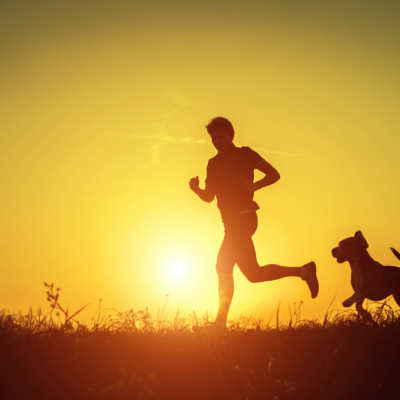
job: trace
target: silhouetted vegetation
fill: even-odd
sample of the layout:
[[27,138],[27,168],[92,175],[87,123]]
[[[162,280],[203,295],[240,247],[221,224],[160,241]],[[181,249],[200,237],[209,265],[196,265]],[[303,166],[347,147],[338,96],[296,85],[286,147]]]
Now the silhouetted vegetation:
[[279,309],[275,318],[267,322],[253,318],[242,317],[231,322],[226,332],[192,333],[191,325],[207,326],[210,322],[210,316],[181,316],[179,312],[172,321],[163,320],[161,312],[155,319],[146,311],[119,312],[101,309],[101,302],[91,322],[84,324],[76,320],[78,313],[71,314],[59,304],[59,289],[47,284],[50,310],[47,314],[40,310],[23,313],[0,312],[0,399],[223,399],[389,399],[397,397],[398,387],[400,344],[400,315],[386,303],[380,304],[374,303],[371,312],[377,324],[373,326],[358,318],[355,312],[329,311],[319,319],[302,320],[300,313],[301,304],[293,309],[290,320],[284,323],[279,320]]

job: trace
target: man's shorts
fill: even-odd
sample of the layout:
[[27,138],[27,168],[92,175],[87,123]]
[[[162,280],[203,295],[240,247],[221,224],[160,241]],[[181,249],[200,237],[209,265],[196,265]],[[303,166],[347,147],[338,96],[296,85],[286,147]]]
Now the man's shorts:
[[218,254],[216,268],[218,274],[232,274],[234,266],[237,264],[245,276],[251,281],[258,277],[260,268],[257,262],[256,254],[253,242],[252,237],[256,231],[258,224],[257,212],[253,211],[249,213],[239,214],[224,218],[225,235],[220,249]]

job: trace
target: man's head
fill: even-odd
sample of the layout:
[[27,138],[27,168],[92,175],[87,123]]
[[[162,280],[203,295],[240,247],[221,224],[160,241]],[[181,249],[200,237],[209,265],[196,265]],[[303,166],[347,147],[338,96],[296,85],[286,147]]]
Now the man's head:
[[215,117],[209,121],[209,122],[206,126],[207,132],[210,134],[213,144],[218,151],[223,150],[231,146],[232,146],[234,135],[235,133],[232,124],[228,119],[221,117]]

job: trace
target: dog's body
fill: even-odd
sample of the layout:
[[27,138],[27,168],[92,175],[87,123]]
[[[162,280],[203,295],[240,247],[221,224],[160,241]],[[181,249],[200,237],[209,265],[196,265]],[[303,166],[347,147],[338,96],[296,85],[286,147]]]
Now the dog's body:
[[[372,259],[367,250],[368,244],[360,231],[357,231],[355,236],[342,240],[337,247],[332,250],[333,257],[336,258],[338,263],[349,262],[351,269],[351,284],[355,292],[352,296],[343,302],[343,307],[349,307],[356,303],[356,309],[362,317],[372,321],[372,315],[362,307],[363,302],[366,298],[370,300],[377,301],[383,300],[392,294],[396,302],[400,307],[400,268],[392,266],[384,266]],[[396,257],[400,260],[400,255],[395,249],[391,248]]]

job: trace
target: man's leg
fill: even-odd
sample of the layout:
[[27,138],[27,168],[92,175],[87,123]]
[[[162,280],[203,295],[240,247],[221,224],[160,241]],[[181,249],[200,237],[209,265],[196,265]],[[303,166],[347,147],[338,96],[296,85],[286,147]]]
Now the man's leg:
[[232,273],[218,273],[218,281],[219,303],[219,307],[218,311],[217,316],[214,322],[207,326],[203,327],[193,326],[192,329],[195,332],[218,332],[225,331],[226,327],[227,319],[234,292],[234,282]]
[[217,257],[216,269],[218,276],[219,307],[216,319],[216,325],[223,327],[227,326],[226,325],[228,315],[234,292],[233,270],[236,263],[236,255],[234,237],[226,232]]
[[299,277],[306,282],[310,290],[312,299],[313,298],[317,297],[319,290],[319,285],[318,280],[316,274],[316,266],[314,262],[310,262],[300,267],[286,267],[273,264],[268,265],[261,267],[263,269],[263,273],[261,277],[261,282],[275,280],[280,279],[286,277]]
[[242,216],[234,237],[235,244],[236,258],[239,267],[248,280],[253,283],[277,280],[286,277],[299,277],[307,283],[311,292],[312,298],[316,297],[319,290],[319,286],[316,274],[316,267],[314,261],[299,267],[288,267],[272,264],[260,267],[258,263],[252,237],[256,231],[258,223],[257,213],[251,213]]
[[260,282],[277,280],[286,277],[301,277],[302,267],[287,267],[274,264],[271,264],[260,267],[261,270],[259,275],[260,277]]
[[260,267],[257,262],[255,248],[251,237],[243,237],[237,241],[236,247],[238,256],[238,265],[242,272],[250,282],[254,283],[270,281],[276,280],[287,277],[299,277],[307,283],[311,292],[312,299],[318,295],[319,287],[318,280],[316,276],[316,267],[314,262],[308,263],[300,267],[289,267],[271,264]]
[[219,304],[219,308],[216,320],[224,326],[226,326],[229,311],[234,292],[234,284],[233,275],[231,274],[221,273],[223,274],[218,274],[218,278]]

